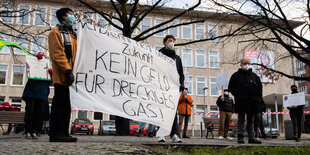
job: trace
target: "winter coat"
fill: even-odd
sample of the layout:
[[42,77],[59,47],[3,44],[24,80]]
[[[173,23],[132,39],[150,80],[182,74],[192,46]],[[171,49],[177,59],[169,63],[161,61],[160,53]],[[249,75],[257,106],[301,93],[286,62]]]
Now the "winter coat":
[[235,99],[235,112],[238,113],[250,113],[255,114],[259,112],[259,105],[262,101],[262,84],[259,77],[250,69],[246,71],[241,69],[240,69],[232,75],[230,79],[228,88],[230,92],[231,92]]
[[224,101],[222,100],[222,96],[219,96],[216,103],[218,105],[219,109],[219,111],[228,112],[234,112],[234,103],[232,98],[227,95],[224,95]]
[[29,79],[28,79],[27,83],[24,89],[23,96],[22,94],[22,98],[25,102],[25,100],[35,98],[33,99],[38,99],[42,100],[46,103],[48,103],[48,96],[50,92],[49,86],[50,82],[50,81],[39,80]]
[[63,43],[64,42],[60,33],[59,30],[58,26],[57,26],[51,30],[48,36],[48,40],[50,57],[52,62],[53,76],[52,74],[53,83],[56,84],[67,85],[66,77],[65,72],[68,70],[72,70],[75,59],[77,47],[77,38],[71,33],[70,33],[72,52],[72,60],[70,63],[66,57],[65,50]]
[[[165,55],[175,60],[176,62],[177,71],[179,75],[179,81],[180,87],[181,85],[184,89],[184,78],[183,67],[181,59],[178,55],[177,56],[174,50],[172,50],[168,49],[164,47],[159,50],[159,51]],[[181,92],[184,91],[180,89],[179,91]]]
[[187,101],[185,98],[183,95],[184,94],[181,94],[179,99],[178,110],[178,114],[181,115],[186,115],[190,116],[191,114],[191,106],[193,102],[193,100],[191,96],[187,94],[185,96],[187,97]]

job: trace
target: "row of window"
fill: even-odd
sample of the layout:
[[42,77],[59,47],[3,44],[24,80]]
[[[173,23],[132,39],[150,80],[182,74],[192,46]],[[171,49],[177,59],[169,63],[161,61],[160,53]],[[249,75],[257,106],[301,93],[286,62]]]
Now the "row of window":
[[[25,65],[17,64],[13,64],[11,70],[11,78],[10,85],[13,86],[24,86],[25,72]],[[8,74],[9,68],[8,64],[0,64],[0,86],[4,86],[7,85]]]
[[[220,94],[220,89],[217,88],[216,79],[217,78],[210,78],[209,81],[209,86],[207,90],[204,90],[205,87],[206,89],[207,83],[207,78],[205,77],[196,76],[196,90],[195,95],[199,96],[203,96],[208,94],[208,89],[209,91],[209,95],[212,96],[219,96]],[[193,80],[193,76],[190,75],[187,82],[185,79],[185,87],[189,88],[188,89],[188,94],[193,95],[194,95],[193,89],[193,85],[194,81]]]
[[[207,25],[207,34],[206,31],[206,27],[205,23],[194,23],[195,29],[193,34],[193,24],[191,24],[170,28],[167,32],[165,31],[159,32],[154,35],[157,37],[163,37],[168,34],[173,34],[176,38],[189,39],[205,39],[206,37],[210,38],[214,38],[218,36],[218,26],[215,24],[211,24],[211,23]],[[34,7],[34,14],[33,25],[44,26],[49,23],[51,27],[55,27],[59,23],[56,16],[56,12],[59,8],[51,8],[49,14],[46,7]],[[20,5],[18,8],[19,12],[17,14],[18,17],[16,21],[17,24],[27,25],[31,25],[30,20],[31,16],[30,11],[31,13],[31,7],[26,5]],[[104,28],[109,28],[109,24],[102,16],[98,14],[84,13],[82,21],[85,22],[97,21],[98,25]],[[142,32],[148,29],[165,21],[164,19],[154,18],[154,22],[152,17],[145,17],[141,22],[139,27]],[[13,23],[13,17],[12,19],[13,13],[8,11],[6,14],[8,16],[2,16],[0,19],[3,22],[9,23]],[[178,20],[173,20],[175,21],[169,23],[168,25],[164,25],[156,29],[155,31],[162,29],[168,26],[179,24],[182,22]],[[114,24],[118,25],[119,27],[123,27],[121,23],[117,20],[112,20]],[[120,30],[112,26],[111,30],[117,33],[121,33]],[[12,10],[13,10],[13,6],[11,5],[6,6]],[[133,33],[135,35],[138,33],[136,28]],[[145,34],[147,35],[153,32],[151,31]],[[133,19],[131,23],[132,24],[134,23],[135,19]],[[47,16],[49,16],[49,21],[47,20]],[[189,21],[181,21],[185,23]],[[180,27],[181,27],[181,36],[180,33]]]

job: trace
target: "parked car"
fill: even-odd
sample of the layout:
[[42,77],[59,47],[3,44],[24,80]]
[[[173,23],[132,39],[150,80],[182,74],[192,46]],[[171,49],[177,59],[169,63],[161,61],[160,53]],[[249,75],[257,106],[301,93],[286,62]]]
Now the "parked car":
[[80,133],[85,133],[89,135],[89,134],[93,135],[94,131],[94,127],[92,122],[88,119],[87,118],[85,119],[75,119],[73,123],[72,124],[71,130],[71,134]]
[[[136,121],[130,121],[130,134],[135,135],[139,133],[140,122]],[[141,134],[145,136],[146,134],[147,136],[147,127],[146,127],[142,130]]]
[[101,121],[101,126],[99,126],[98,133],[99,135],[108,134],[116,134],[116,129],[115,122],[114,120],[110,120],[108,121]]
[[[278,129],[277,128],[273,128],[271,129],[272,133],[271,131],[271,136],[272,138],[276,138],[281,135],[280,134],[280,133]],[[264,129],[267,136],[268,137],[270,137],[270,127],[265,127]],[[260,135],[261,137],[261,134]]]

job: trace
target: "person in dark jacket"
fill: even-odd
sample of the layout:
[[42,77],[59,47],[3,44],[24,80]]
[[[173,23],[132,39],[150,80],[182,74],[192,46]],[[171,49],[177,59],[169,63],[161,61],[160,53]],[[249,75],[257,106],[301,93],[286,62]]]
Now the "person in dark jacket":
[[[295,105],[288,107],[293,127],[293,132],[295,141],[300,141],[301,134],[302,129],[301,126],[302,118],[304,117],[304,113],[303,108],[304,105],[294,106]],[[298,93],[296,85],[292,85],[291,88],[291,94],[293,94]]]
[[[167,35],[163,40],[164,47],[158,51],[160,51],[160,52],[176,61],[176,63],[177,71],[179,75],[179,85],[180,83],[179,90],[181,92],[183,92],[184,88],[184,78],[183,67],[181,59],[176,53],[174,49],[174,43],[176,40],[174,36],[172,35]],[[170,141],[173,142],[182,142],[178,135],[178,125],[177,116],[177,112],[176,112],[172,128],[170,135]],[[164,137],[158,137],[158,142],[165,142],[165,141]]]
[[234,97],[235,101],[235,113],[238,113],[238,119],[237,123],[238,133],[238,143],[244,143],[243,138],[245,115],[247,115],[247,124],[246,128],[248,135],[248,142],[251,143],[261,144],[261,141],[255,139],[254,130],[254,115],[258,113],[258,108],[262,98],[262,84],[259,77],[250,69],[250,60],[246,58],[241,60],[241,68],[231,76],[228,87],[230,91]]
[[[42,129],[43,119],[44,107],[49,104],[48,103],[48,96],[50,92],[49,87],[49,85],[51,81],[43,80],[28,79],[28,80],[23,93],[22,98],[26,103],[25,112],[25,116],[24,120],[25,124],[25,138],[28,139],[37,139],[37,133],[39,133]],[[37,56],[38,59],[42,59],[41,55],[44,53],[40,52]]]
[[255,138],[259,139],[259,135],[258,128],[259,128],[261,135],[263,139],[267,139],[267,136],[265,132],[264,125],[264,121],[262,116],[265,111],[266,113],[266,106],[263,100],[260,101],[262,101],[259,105],[259,111],[256,115],[255,113],[254,120],[254,126]]
[[218,133],[219,139],[223,139],[225,138],[229,140],[232,140],[232,138],[228,137],[229,124],[231,119],[232,114],[234,110],[234,104],[233,99],[229,96],[229,92],[226,88],[226,90],[224,90],[224,95],[219,96],[216,103],[218,105],[220,113],[219,128]]

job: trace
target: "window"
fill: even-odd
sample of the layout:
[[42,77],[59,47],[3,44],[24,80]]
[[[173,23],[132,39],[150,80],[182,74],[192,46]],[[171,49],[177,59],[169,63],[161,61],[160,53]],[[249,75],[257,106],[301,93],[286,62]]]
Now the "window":
[[[131,25],[130,23],[131,27],[134,23],[136,19],[137,18],[134,18],[131,20]],[[132,34],[136,35],[137,33],[137,28],[134,29]]]
[[[174,36],[175,38],[179,38],[179,27],[172,27],[174,28],[169,28],[168,31],[169,34]],[[170,26],[179,24],[179,22],[177,21],[172,21],[174,22],[170,22],[169,25]]]
[[175,50],[176,54],[176,55],[180,56],[180,53],[178,48],[173,49]]
[[0,96],[0,103],[1,103],[5,101],[5,97],[4,96]]
[[203,50],[196,50],[196,67],[202,68],[206,68],[206,52]]
[[[212,107],[211,105],[210,109],[210,113],[219,113],[219,108],[217,107]],[[219,118],[219,115],[210,115],[211,118]]]
[[30,6],[20,6],[19,9],[19,16],[21,17],[18,17],[18,24],[28,25],[30,22]]
[[[218,26],[215,24],[209,24],[208,27],[208,38],[213,38],[218,37]],[[218,39],[213,40],[216,41],[218,41]]]
[[192,67],[193,66],[192,59],[192,49],[183,49],[183,52],[182,57],[183,55],[182,62],[184,67]]
[[50,23],[51,27],[55,27],[58,23],[59,25],[59,22],[56,16],[56,11],[59,9],[53,8],[52,8],[50,12],[51,13],[50,16]]
[[196,25],[196,30],[194,31],[196,31],[195,35],[196,39],[205,39],[205,24],[203,23],[198,23],[194,24]]
[[2,5],[1,8],[1,18],[2,22],[9,23],[13,23],[13,16],[12,18],[13,14],[13,5],[11,4],[0,4]]
[[213,96],[219,96],[220,93],[218,89],[217,90],[216,78],[210,78],[210,95]]
[[209,61],[210,63],[209,64],[210,68],[219,68],[219,52],[217,51],[210,51],[209,54]]
[[87,112],[79,111],[78,112],[78,119],[86,119],[87,117]]
[[183,25],[182,28],[182,38],[185,39],[192,39],[192,25],[190,24],[188,25]]
[[24,84],[25,66],[23,65],[13,65],[12,72],[12,76],[11,85],[16,86],[23,86]]
[[[10,98],[10,105],[13,106],[21,107],[22,103],[22,99],[20,98]],[[21,110],[19,107],[19,112]]]
[[[165,31],[161,31],[163,32],[156,33],[155,36],[160,37],[164,37],[165,36],[165,32],[164,34]],[[155,26],[159,24],[164,22],[164,20],[160,19],[155,19]],[[155,31],[157,31],[165,28],[164,24],[162,27],[161,25],[158,29],[157,27]]]
[[39,36],[35,36],[32,41],[32,51],[35,55],[36,54],[39,52],[44,52],[44,41],[45,41],[44,37]]
[[0,87],[2,85],[6,85],[7,74],[8,70],[8,65],[6,64],[0,64]]
[[41,26],[44,26],[46,21],[46,8],[38,7],[37,9],[36,7],[35,16],[35,21],[34,19],[35,25]]
[[200,115],[196,115],[196,121],[197,119],[196,123],[199,124],[202,122],[203,123],[204,123],[204,119],[203,121],[204,116],[203,113],[205,112],[204,107],[204,106],[199,105],[201,106],[197,105],[197,114],[202,113]]
[[103,120],[103,113],[99,112],[94,112],[94,120]]
[[191,76],[189,76],[189,79],[188,84],[189,82],[188,90],[188,94],[191,95],[193,94],[193,77]]
[[[27,42],[28,44],[27,39],[27,35],[17,35],[15,40],[17,44],[18,44],[23,48],[26,50],[27,50],[27,44],[28,46]],[[18,48],[14,48],[14,54],[21,54],[21,55],[25,53],[22,51],[22,50]]]
[[[151,19],[152,18],[144,18],[141,22],[141,32],[143,32],[151,27],[152,24],[150,23],[152,22]],[[150,34],[151,30],[150,32],[146,33],[147,35]]]
[[206,78],[204,77],[196,77],[196,94],[202,96],[204,95],[204,89],[206,86]]
[[[122,28],[123,26],[121,22],[115,19],[112,19],[112,22]],[[122,34],[122,31],[118,29],[113,26],[112,27],[112,32],[114,32],[118,34]]]
[[[0,49],[0,54],[10,54],[10,47],[6,46],[5,45],[2,49],[1,51]],[[12,39],[12,37],[8,35],[2,34],[0,34],[0,39],[6,41],[11,41]]]
[[307,88],[308,90],[307,85],[305,85],[300,87],[299,86],[299,91],[300,93],[303,92],[306,94],[309,94],[307,92],[309,91],[307,90]]
[[159,46],[155,46],[155,50],[159,51],[159,50],[164,47]]
[[108,29],[108,24],[107,20],[106,20],[99,14],[97,14],[97,22],[99,25],[99,27],[101,27],[105,29]]

